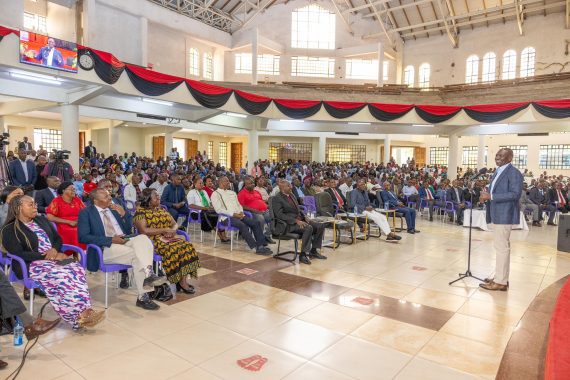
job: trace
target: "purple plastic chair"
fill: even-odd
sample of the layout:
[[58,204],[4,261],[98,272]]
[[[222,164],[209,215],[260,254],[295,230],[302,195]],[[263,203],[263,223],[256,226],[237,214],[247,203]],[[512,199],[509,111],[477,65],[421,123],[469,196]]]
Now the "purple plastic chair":
[[[162,260],[162,256],[156,253],[156,249],[153,254],[153,260],[155,264],[155,273],[158,273],[159,267],[159,263],[161,266]],[[180,235],[184,237],[186,241],[190,241],[190,237],[189,236],[186,232],[179,230],[177,230],[177,235]]]
[[[200,242],[203,242],[203,232],[201,228],[202,220],[202,210],[197,209],[189,208],[189,212],[187,222],[187,232],[189,231],[189,227],[191,223],[193,226],[193,233],[195,230],[195,226],[198,225],[200,229]],[[195,219],[192,218],[193,215],[197,215],[197,218]]]
[[[7,255],[9,260],[12,267],[14,266],[14,262],[17,262],[21,269],[22,275],[22,279],[17,278],[17,277],[13,270],[10,271],[9,280],[11,282],[20,284],[31,290],[30,293],[29,307],[29,311],[30,315],[33,315],[34,297],[34,289],[41,288],[39,284],[33,280],[29,278],[28,271],[27,267],[24,260],[20,257],[9,253]],[[80,255],[80,263],[84,268],[86,264],[86,259],[84,250],[78,247],[70,245],[63,244],[61,250],[65,252],[66,251],[74,251]]]
[[316,202],[315,197],[311,196],[306,196],[303,198],[303,202],[305,207],[308,212],[312,212],[316,213],[317,211]]
[[[105,275],[105,309],[109,308],[108,307],[108,273],[114,272],[118,272],[122,270],[127,270],[133,267],[131,265],[119,264],[105,264],[103,257],[103,250],[99,246],[92,244],[87,244],[87,251],[89,254],[89,250],[93,250],[98,255],[99,263],[99,268]],[[117,277],[117,289],[118,287],[118,275]]]
[[[217,231],[229,231],[230,235],[230,251],[233,251],[233,232],[236,231],[239,235],[239,229],[231,224],[231,215],[222,213],[218,213],[219,217],[216,226],[216,232],[214,242],[214,247],[216,247],[217,239],[218,236]],[[252,214],[248,211],[244,211],[244,215],[248,217],[252,218]],[[225,217],[225,220],[222,220],[222,217]]]

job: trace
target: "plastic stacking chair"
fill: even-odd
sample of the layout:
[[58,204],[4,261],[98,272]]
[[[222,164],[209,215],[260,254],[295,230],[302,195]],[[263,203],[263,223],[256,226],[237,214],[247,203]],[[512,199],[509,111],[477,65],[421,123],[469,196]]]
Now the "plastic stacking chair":
[[[103,250],[99,246],[92,244],[87,244],[87,252],[89,253],[91,249],[96,254],[98,255],[99,264],[99,268],[105,275],[105,309],[109,308],[108,307],[108,273],[117,272],[129,269],[133,267],[131,265],[117,264],[105,264],[103,257]],[[117,282],[116,287],[118,288],[119,275],[117,278]]]
[[[195,228],[197,224],[200,231],[200,242],[203,242],[203,232],[201,228],[202,220],[202,210],[189,208],[189,212],[187,222],[187,232],[189,232],[190,224],[192,224],[192,231],[195,232]],[[196,220],[195,218],[194,220],[193,216],[197,216]]]
[[218,231],[225,231],[229,232],[230,236],[230,251],[233,251],[233,233],[235,230],[239,235],[239,229],[231,224],[231,215],[222,213],[218,213],[219,216],[216,225],[216,231],[214,239],[214,247],[216,247],[217,239],[218,235]]
[[[156,249],[153,254],[153,259],[155,266],[154,270],[156,274],[159,270],[159,266],[161,266],[162,260],[162,256],[158,254],[157,255]],[[180,235],[184,237],[186,241],[190,241],[190,237],[189,236],[186,232],[179,230],[177,230],[177,235]]]
[[317,213],[316,201],[314,196],[306,196],[303,198],[303,202],[307,212],[312,212]]

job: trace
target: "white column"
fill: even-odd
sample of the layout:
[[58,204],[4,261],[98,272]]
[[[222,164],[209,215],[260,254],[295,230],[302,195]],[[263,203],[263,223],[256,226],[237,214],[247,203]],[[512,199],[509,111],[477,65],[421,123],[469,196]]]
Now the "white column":
[[448,178],[452,180],[457,178],[458,157],[459,145],[458,134],[449,134],[449,147],[448,170]]
[[259,36],[258,32],[258,28],[253,28],[252,31],[252,73],[251,84],[256,85],[257,85],[258,81],[258,36]]
[[141,34],[140,32],[141,40],[140,50],[141,52],[141,66],[145,68],[148,66],[148,19],[144,17],[140,17],[141,29]]
[[83,5],[83,39],[82,44],[88,46],[95,47],[97,44],[95,40],[97,27],[96,6],[96,0],[84,0]]
[[119,127],[115,126],[114,127],[114,123],[111,119],[110,121],[109,130],[108,136],[109,134],[109,150],[108,155],[117,154],[121,154],[120,150],[119,137]]
[[384,74],[383,69],[384,53],[384,49],[383,45],[380,41],[378,44],[378,74],[377,85],[378,87],[382,87],[384,83],[384,78],[383,80]]
[[391,157],[390,157],[391,137],[391,136],[387,134],[384,139],[384,153],[383,162],[385,166],[388,162],[389,162]]
[[70,152],[68,161],[72,166],[75,172],[79,170],[79,158],[80,154],[79,149],[79,114],[77,105],[70,105],[66,104],[61,106],[61,115],[62,137],[62,146],[64,150],[69,150]]
[[8,132],[8,126],[6,122],[6,118],[4,116],[0,116],[0,133]]
[[404,66],[403,68],[404,53],[404,49],[400,39],[396,42],[396,55],[395,60],[396,72],[396,76],[395,83],[398,84],[402,84],[403,82],[403,74]]
[[484,167],[485,167],[485,135],[479,135],[478,144],[478,152],[477,167],[479,170]]
[[248,172],[253,166],[255,161],[259,161],[259,134],[257,130],[248,130],[248,154],[247,158],[248,168],[247,166]]
[[325,162],[326,158],[326,137],[320,135],[318,143],[319,141],[318,155],[316,159],[317,162]]
[[165,152],[163,157],[165,158],[168,157],[168,156],[172,150],[173,146],[173,132],[166,132],[165,135]]

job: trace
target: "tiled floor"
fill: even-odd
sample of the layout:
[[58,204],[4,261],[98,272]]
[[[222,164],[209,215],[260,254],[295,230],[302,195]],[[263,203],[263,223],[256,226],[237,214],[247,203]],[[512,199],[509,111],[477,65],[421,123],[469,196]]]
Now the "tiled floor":
[[[511,286],[509,292],[491,293],[478,288],[478,281],[471,279],[448,285],[466,266],[467,229],[448,224],[418,220],[418,227],[422,232],[415,236],[404,234],[401,243],[393,244],[374,238],[335,250],[325,249],[326,261],[314,260],[311,266],[297,265],[256,255],[239,240],[230,254],[228,245],[218,244],[215,249],[210,235],[206,233],[204,243],[194,244],[201,255],[200,279],[193,282],[198,292],[193,297],[180,294],[157,312],[147,312],[135,307],[133,290],[114,290],[112,281],[107,320],[95,329],[78,333],[63,325],[40,339],[30,354],[19,379],[226,379],[234,380],[245,379],[329,380],[342,379],[493,379],[497,373],[505,349],[521,318],[546,313],[527,309],[538,293],[570,272],[570,254],[556,252],[556,229],[552,227],[532,228],[530,232],[516,231],[512,233]],[[473,234],[472,270],[478,277],[486,277],[493,269],[492,233],[475,230]],[[11,346],[9,337],[1,337],[1,357],[9,362],[9,368],[0,373],[2,378],[17,367],[23,349]],[[90,274],[88,278],[95,306],[101,307],[104,293],[101,274]],[[54,311],[47,307],[48,318]]]

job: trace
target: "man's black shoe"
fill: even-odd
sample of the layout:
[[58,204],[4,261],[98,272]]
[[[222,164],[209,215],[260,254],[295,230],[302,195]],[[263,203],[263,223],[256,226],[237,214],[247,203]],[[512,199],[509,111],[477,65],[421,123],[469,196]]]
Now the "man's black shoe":
[[410,229],[406,231],[408,232],[407,233],[411,234],[415,234],[415,230],[414,229]]
[[276,244],[276,242],[270,237],[266,236],[265,239],[268,244]]
[[259,255],[271,255],[274,253],[269,248],[262,246],[257,248],[255,253]]
[[140,307],[146,310],[157,310],[161,307],[159,305],[155,303],[147,297],[144,298],[146,299],[140,300],[142,299],[137,299],[136,304],[137,307]]
[[143,285],[143,289],[146,291],[153,291],[155,286],[159,286],[163,284],[167,284],[168,282],[167,278],[163,276],[160,277],[153,273],[152,273],[144,280]]
[[128,289],[129,287],[129,277],[127,272],[122,272],[121,275],[120,285],[119,285],[121,289]]
[[552,222],[548,222],[547,225],[556,226],[558,225]]
[[304,264],[311,265],[311,261],[310,260],[307,256],[306,254],[301,254],[299,258],[299,262]]
[[310,251],[309,256],[310,258],[326,260],[327,258],[326,256],[322,255],[315,249]]

